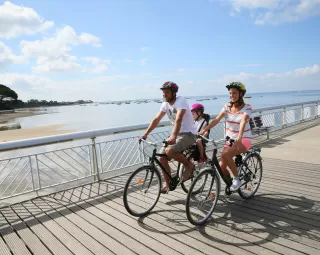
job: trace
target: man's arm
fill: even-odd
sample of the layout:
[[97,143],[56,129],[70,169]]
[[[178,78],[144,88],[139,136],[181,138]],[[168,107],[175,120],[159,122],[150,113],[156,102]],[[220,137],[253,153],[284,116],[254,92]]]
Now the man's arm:
[[151,133],[153,129],[155,129],[158,125],[160,121],[164,116],[167,113],[160,111],[152,121],[149,125],[149,128],[148,126],[147,130],[143,136],[146,137]]

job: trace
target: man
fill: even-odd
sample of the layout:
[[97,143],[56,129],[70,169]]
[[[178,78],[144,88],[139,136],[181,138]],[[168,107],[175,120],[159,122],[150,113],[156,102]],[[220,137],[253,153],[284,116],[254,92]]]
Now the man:
[[[159,153],[167,155],[161,157],[160,161],[171,177],[171,170],[169,164],[170,157],[183,164],[185,168],[182,182],[188,180],[194,169],[194,164],[186,159],[186,158],[181,152],[189,148],[196,140],[196,127],[194,124],[193,118],[188,104],[185,98],[176,95],[178,91],[178,85],[172,81],[168,81],[163,84],[161,88],[165,102],[163,102],[160,108],[160,111],[152,121],[144,135],[140,138],[145,139],[157,126],[166,113],[174,127],[171,136],[167,140],[169,146],[161,148]],[[161,191],[161,193],[167,193],[169,189],[169,184],[170,178],[164,173],[163,173],[166,184]]]

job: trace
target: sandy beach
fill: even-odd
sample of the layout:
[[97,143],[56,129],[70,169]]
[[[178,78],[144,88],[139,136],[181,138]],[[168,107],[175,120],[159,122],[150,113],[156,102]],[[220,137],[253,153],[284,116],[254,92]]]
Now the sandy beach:
[[76,132],[73,130],[59,130],[64,127],[63,123],[58,125],[44,126],[40,127],[28,128],[12,130],[1,131],[0,134],[0,142],[5,142],[18,140],[48,136]]
[[47,114],[51,112],[40,111],[39,108],[25,108],[23,109],[15,109],[15,111],[14,113],[10,113],[0,114],[0,122],[4,122],[12,120],[16,118],[27,117],[35,115],[43,114]]

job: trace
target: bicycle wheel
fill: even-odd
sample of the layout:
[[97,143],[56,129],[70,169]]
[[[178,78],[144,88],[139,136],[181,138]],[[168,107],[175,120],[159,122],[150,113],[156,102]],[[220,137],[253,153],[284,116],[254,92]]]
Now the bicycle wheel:
[[128,179],[124,189],[123,201],[126,209],[131,215],[139,217],[148,214],[155,206],[158,201],[160,195],[161,183],[160,175],[158,171],[150,166],[142,166],[133,172]]
[[244,199],[248,199],[254,196],[254,195],[257,191],[259,187],[261,182],[263,169],[262,168],[262,162],[260,156],[255,154],[250,154],[245,160],[240,167],[239,176],[239,178],[241,182],[241,186],[238,191],[239,195]]
[[[195,168],[193,172],[192,177],[188,180],[182,183],[181,182],[181,186],[184,192],[187,193],[188,193],[189,190],[192,183],[196,178],[199,174],[202,169],[207,166],[204,162],[204,164],[198,164],[198,162],[194,161],[193,158],[189,158],[191,159],[187,159],[195,165]],[[184,165],[181,164],[181,166],[180,172],[181,170],[183,174],[184,172]],[[192,191],[195,193],[198,191],[196,190]],[[202,186],[199,186],[199,190],[200,188]]]
[[[214,210],[217,203],[220,191],[220,180],[216,170],[210,167],[211,168],[206,168],[200,172],[200,173],[195,179],[191,186],[187,196],[186,203],[186,211],[187,217],[190,223],[194,225],[201,225],[205,223],[211,216]],[[199,192],[192,192],[196,190]]]

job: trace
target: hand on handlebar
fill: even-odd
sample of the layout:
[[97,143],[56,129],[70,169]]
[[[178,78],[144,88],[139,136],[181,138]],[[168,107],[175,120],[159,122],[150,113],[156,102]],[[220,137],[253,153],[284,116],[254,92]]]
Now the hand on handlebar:
[[147,139],[147,135],[145,134],[143,135],[138,138],[139,144],[141,143],[141,140],[146,140]]
[[175,137],[171,135],[167,140],[167,144],[170,145],[172,145],[176,143],[176,137]]

